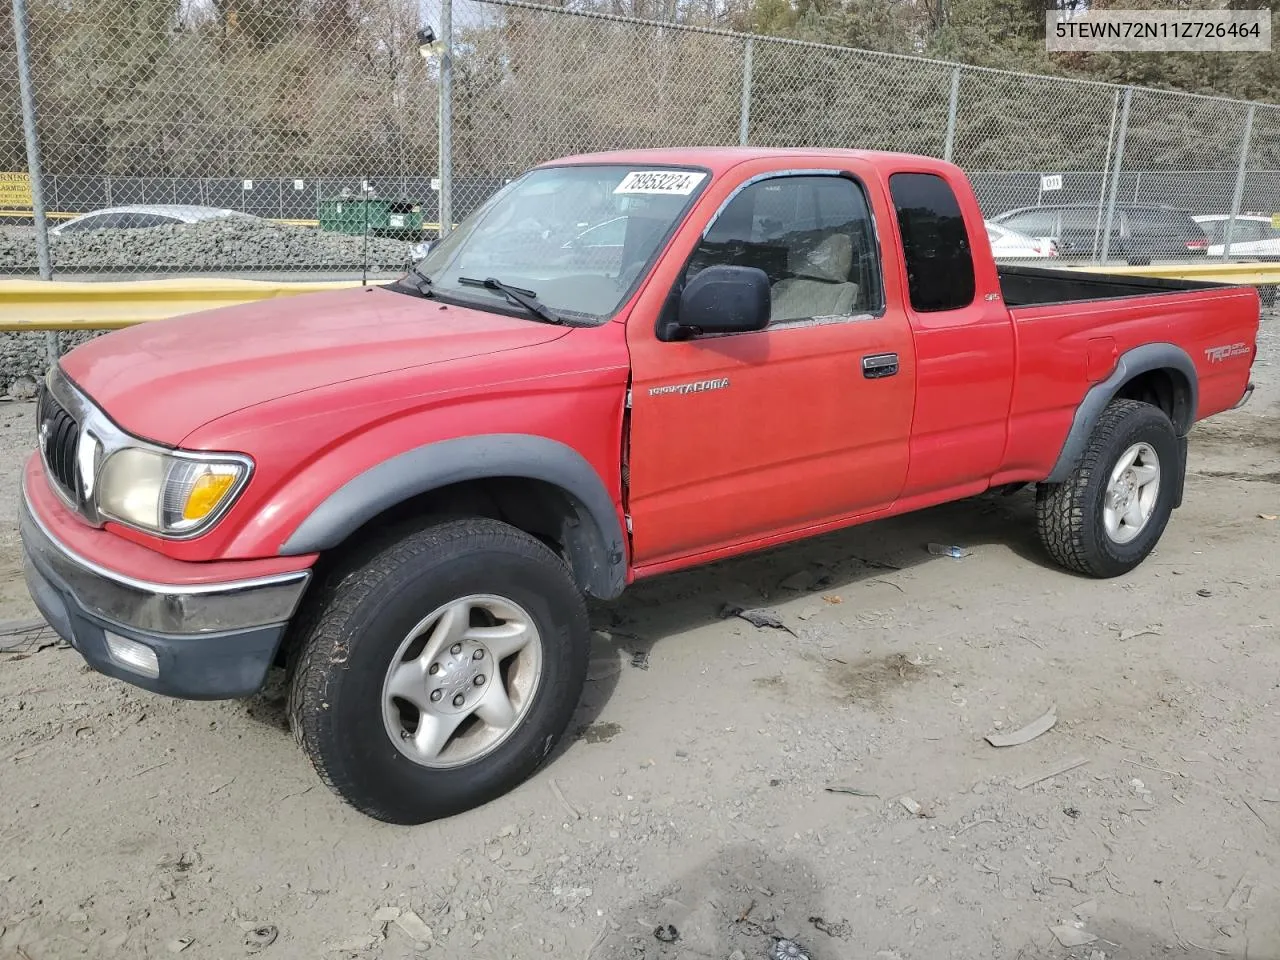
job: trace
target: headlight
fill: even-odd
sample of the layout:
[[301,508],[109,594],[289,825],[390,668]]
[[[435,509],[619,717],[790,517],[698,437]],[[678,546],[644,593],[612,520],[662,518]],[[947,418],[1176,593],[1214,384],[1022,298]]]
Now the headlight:
[[129,447],[114,452],[105,461],[98,476],[97,500],[99,512],[105,517],[163,535],[189,535],[216,520],[241,490],[248,475],[248,461],[200,457]]

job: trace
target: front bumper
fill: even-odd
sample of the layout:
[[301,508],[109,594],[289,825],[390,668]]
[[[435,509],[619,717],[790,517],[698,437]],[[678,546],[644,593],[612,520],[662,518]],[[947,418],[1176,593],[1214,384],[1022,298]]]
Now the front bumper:
[[[20,532],[24,547],[24,573],[33,601],[58,635],[73,646],[97,671],[163,695],[187,699],[228,699],[251,695],[261,688],[287,627],[310,580],[310,571],[212,584],[170,585],[139,581],[82,558],[56,539],[33,511],[24,493],[20,516]],[[119,657],[120,637],[153,652],[155,670],[144,670]]]

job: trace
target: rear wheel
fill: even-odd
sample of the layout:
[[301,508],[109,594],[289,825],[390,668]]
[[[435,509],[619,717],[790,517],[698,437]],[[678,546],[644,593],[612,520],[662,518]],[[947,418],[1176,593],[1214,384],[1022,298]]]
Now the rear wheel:
[[1037,524],[1040,538],[1050,556],[1063,567],[1093,577],[1104,578],[1122,575],[1137,567],[1153,550],[1168,523],[1176,494],[1179,451],[1176,432],[1167,415],[1157,407],[1132,400],[1117,400],[1105,408],[1078,464],[1062,484],[1041,484],[1037,490]]
[[387,822],[414,824],[457,814],[504,795],[531,775],[564,733],[585,683],[589,640],[586,606],[565,564],[544,543],[506,524],[482,518],[447,522],[407,535],[336,579],[317,600],[313,624],[303,637],[290,685],[290,720],[294,731],[324,782],[347,802],[368,815]]

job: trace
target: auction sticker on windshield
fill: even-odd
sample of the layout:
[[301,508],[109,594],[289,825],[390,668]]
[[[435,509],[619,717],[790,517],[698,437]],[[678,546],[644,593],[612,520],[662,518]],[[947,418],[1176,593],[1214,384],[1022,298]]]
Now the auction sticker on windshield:
[[705,177],[705,173],[695,172],[657,171],[631,171],[614,190],[614,194],[654,194],[689,195]]

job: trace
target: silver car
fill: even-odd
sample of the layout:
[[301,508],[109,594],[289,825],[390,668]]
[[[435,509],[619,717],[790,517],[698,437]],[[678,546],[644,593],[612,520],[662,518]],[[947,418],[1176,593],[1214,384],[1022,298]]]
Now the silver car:
[[69,233],[105,229],[133,229],[180,224],[189,224],[231,216],[249,216],[230,209],[190,205],[159,205],[130,205],[106,208],[77,216],[50,229],[50,235],[60,236]]

